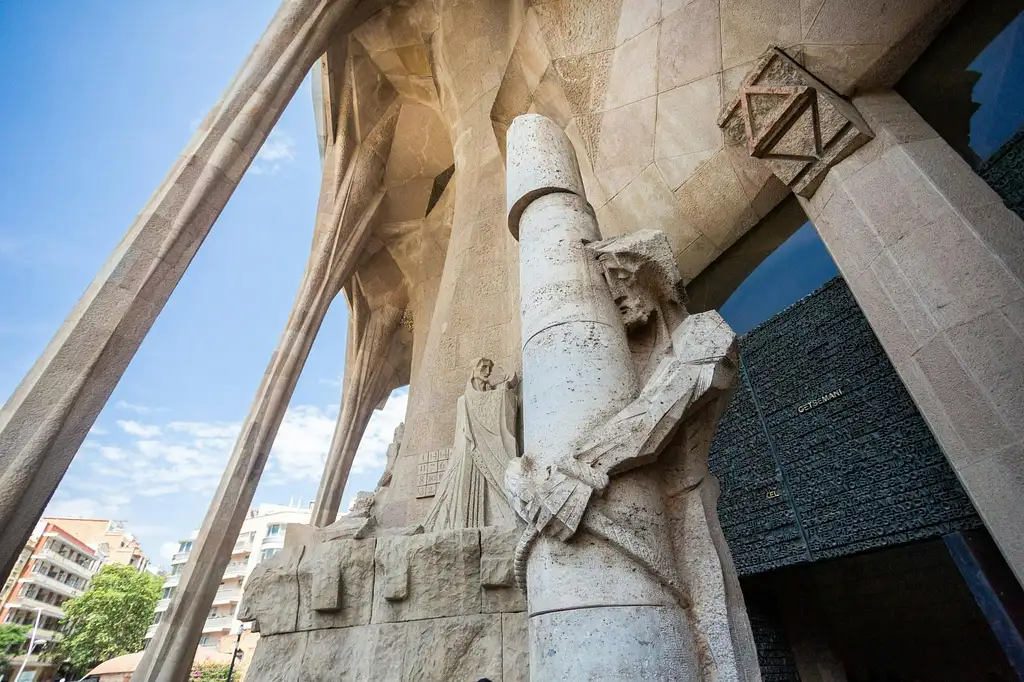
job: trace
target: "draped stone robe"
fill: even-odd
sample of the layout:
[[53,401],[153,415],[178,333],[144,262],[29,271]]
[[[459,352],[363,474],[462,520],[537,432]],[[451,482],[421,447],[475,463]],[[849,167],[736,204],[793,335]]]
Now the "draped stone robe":
[[449,465],[424,524],[427,531],[436,531],[492,525],[515,525],[514,517],[506,499],[503,484],[506,467],[517,454],[515,427],[517,397],[507,381],[493,386],[482,381],[478,389],[471,378],[467,383],[465,393],[457,401],[455,439]]

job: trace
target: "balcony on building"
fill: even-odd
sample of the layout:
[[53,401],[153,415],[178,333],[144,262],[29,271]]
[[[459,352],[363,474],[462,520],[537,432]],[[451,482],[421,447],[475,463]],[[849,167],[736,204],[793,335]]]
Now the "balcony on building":
[[203,633],[208,633],[222,631],[228,631],[233,627],[235,620],[233,616],[229,614],[230,615],[218,616],[206,619],[203,629]]
[[236,561],[228,564],[223,575],[223,579],[227,579],[237,577],[244,577],[247,572],[248,563],[245,561]]
[[251,551],[253,547],[255,536],[255,532],[243,533],[238,539],[233,547],[232,554],[238,554],[247,553]]
[[232,587],[221,587],[216,594],[213,603],[214,606],[220,605],[237,603],[241,600],[242,592],[241,587],[234,586]]
[[180,543],[178,552],[173,555],[171,561],[172,566],[176,564],[182,564],[187,562],[193,546],[193,540],[187,540]]
[[31,571],[18,581],[24,585],[34,584],[51,590],[66,597],[76,597],[83,594],[88,584],[88,579],[70,575],[42,562],[37,562],[33,566]]

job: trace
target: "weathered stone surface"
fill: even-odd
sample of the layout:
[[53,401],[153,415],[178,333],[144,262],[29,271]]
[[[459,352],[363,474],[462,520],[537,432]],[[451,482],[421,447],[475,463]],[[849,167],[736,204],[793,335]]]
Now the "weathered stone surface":
[[373,595],[375,539],[361,540],[337,540],[319,543],[306,549],[297,572],[300,600],[297,618],[297,630],[311,630],[330,627],[346,627],[370,623]]
[[526,607],[525,596],[515,583],[514,568],[514,554],[521,532],[515,527],[488,526],[480,529],[480,578],[482,590],[481,599],[481,610],[485,613],[512,612],[524,611]]
[[262,635],[246,673],[246,678],[254,682],[303,682],[312,678],[304,676],[303,660],[306,653],[309,635],[304,632],[296,633],[278,634],[271,636]]
[[[300,589],[298,575],[300,563],[305,553],[305,547],[287,547],[257,566],[247,579],[243,596],[237,616],[241,621],[256,621],[253,629],[264,635],[295,632],[300,608]],[[310,604],[307,596],[305,604]]]
[[[302,640],[295,640],[296,635],[280,635],[269,638],[268,653],[260,651],[247,674],[252,681],[339,679],[348,682],[379,682],[405,680],[448,682],[455,680],[474,681],[485,677],[494,680],[527,680],[523,667],[512,667],[513,677],[503,677],[503,621],[500,615],[486,616],[476,615],[322,630],[301,634]],[[525,621],[520,621],[518,628],[525,639]],[[524,664],[523,657],[517,653],[518,666]],[[286,646],[296,647],[295,651],[286,650]]]
[[505,613],[502,617],[502,648],[503,682],[526,682],[530,679],[529,674],[530,653],[527,614],[523,613]]
[[373,623],[384,623],[476,614],[481,611],[480,568],[480,542],[477,528],[401,537],[378,537],[376,547],[373,616]]

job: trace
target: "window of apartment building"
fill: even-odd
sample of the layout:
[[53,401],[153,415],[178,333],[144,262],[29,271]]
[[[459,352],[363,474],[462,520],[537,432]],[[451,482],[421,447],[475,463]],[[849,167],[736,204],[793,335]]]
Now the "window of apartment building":
[[180,543],[179,549],[179,553],[184,552],[190,552],[193,547],[193,541],[189,540],[190,541],[184,541]]
[[282,533],[282,528],[281,524],[273,524],[268,526],[267,531],[267,537],[273,537],[278,535]]
[[262,550],[261,555],[260,562],[264,561],[273,556],[281,550],[274,548],[272,549],[266,549]]
[[176,591],[176,587],[165,587],[162,591],[162,599],[168,599],[172,598]]
[[153,623],[151,624],[155,625],[160,623],[163,615],[166,612],[162,611],[157,611],[154,616]]
[[217,645],[216,638],[209,635],[202,635],[199,645],[204,647],[215,646]]
[[171,567],[169,575],[171,576],[175,576],[180,574],[184,565],[185,564],[175,564]]

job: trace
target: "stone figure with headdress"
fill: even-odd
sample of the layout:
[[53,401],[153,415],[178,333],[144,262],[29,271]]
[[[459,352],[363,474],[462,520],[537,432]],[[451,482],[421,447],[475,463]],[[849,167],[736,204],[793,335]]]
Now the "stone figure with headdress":
[[434,502],[423,524],[428,531],[435,531],[496,525],[512,525],[516,522],[507,501],[503,485],[506,467],[517,456],[516,428],[517,397],[515,391],[519,379],[513,374],[496,381],[493,375],[494,363],[488,357],[474,360],[473,372],[466,385],[464,394],[457,400],[455,438],[447,470],[438,488]]

